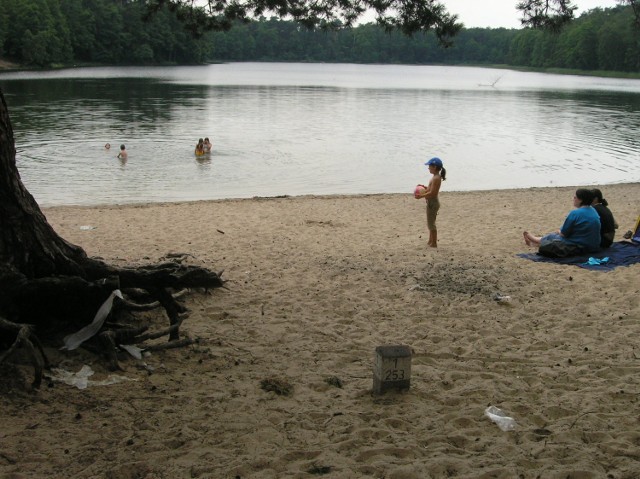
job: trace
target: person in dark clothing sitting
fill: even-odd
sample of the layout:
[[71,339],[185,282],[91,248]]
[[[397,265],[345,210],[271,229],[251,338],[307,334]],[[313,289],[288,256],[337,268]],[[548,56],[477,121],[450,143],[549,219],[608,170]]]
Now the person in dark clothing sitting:
[[603,198],[602,192],[598,189],[593,189],[592,191],[594,198],[592,205],[597,212],[600,218],[601,228],[600,232],[601,238],[601,242],[600,244],[601,248],[609,248],[613,242],[615,234],[615,230],[618,226],[611,211],[609,209],[607,200]]

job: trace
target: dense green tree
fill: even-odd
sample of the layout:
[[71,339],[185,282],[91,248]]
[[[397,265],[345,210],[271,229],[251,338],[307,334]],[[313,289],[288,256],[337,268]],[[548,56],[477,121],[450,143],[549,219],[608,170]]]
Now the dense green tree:
[[[540,68],[566,68],[592,70],[606,69],[599,60],[602,51],[600,35],[604,32],[603,25],[615,23],[613,30],[618,33],[605,49],[616,49],[619,57],[615,63],[620,71],[639,71],[629,66],[637,63],[638,30],[632,27],[627,6],[604,10],[598,9],[582,16],[558,34],[532,29],[462,29],[452,47],[444,49],[438,47],[437,38],[431,33],[418,33],[408,37],[397,32],[388,32],[372,23],[349,29],[311,31],[297,27],[295,23],[272,18],[263,26],[258,23],[240,24],[242,35],[234,33],[235,28],[228,32],[217,32],[212,35],[212,59],[226,61],[243,60],[266,61],[365,62],[397,63],[502,64]],[[275,59],[273,50],[266,48],[248,48],[254,44],[261,45],[268,30],[272,44],[278,46]],[[243,51],[242,55],[228,54],[232,51]],[[243,44],[232,48],[237,41]]]
[[625,50],[618,47],[622,44],[622,35],[620,31],[612,25],[604,25],[600,31],[600,42],[597,49],[597,55],[599,66],[600,64],[603,69],[615,71],[622,71],[625,63]]
[[35,2],[24,0],[2,0],[7,6],[2,10],[0,19],[7,25],[0,32],[0,46],[5,57],[26,66],[48,66],[58,63],[89,63],[112,64],[143,63],[193,63],[205,61],[209,56],[209,45],[202,39],[196,39],[185,30],[175,14],[163,8],[145,21],[144,17],[147,11],[144,2],[137,1],[87,0],[39,0]]
[[[533,32],[528,35],[534,37],[532,49],[527,65],[536,68],[545,68],[550,67],[553,63],[553,57],[555,50],[555,40],[557,40],[557,35],[544,35],[540,32]],[[511,53],[510,60],[512,60],[516,50],[512,48]]]
[[8,22],[8,16],[6,10],[2,9],[4,10],[0,10],[0,57],[4,56],[4,45],[6,41],[7,36]]
[[630,6],[620,6],[610,9],[596,9],[584,14],[574,22],[558,33],[553,33],[529,29],[519,30],[510,46],[510,63],[518,66],[566,68],[592,71],[601,70],[632,72],[639,72],[640,52],[638,48],[640,40],[640,30],[634,27]]
[[[1,48],[7,58],[24,65],[46,66],[57,63],[133,64],[183,64],[210,61],[286,61],[477,64],[511,64],[524,67],[638,71],[638,29],[633,27],[631,6],[608,9],[595,9],[577,19],[558,34],[534,29],[462,29],[457,34],[455,42],[447,49],[439,48],[437,32],[418,31],[411,36],[388,30],[376,23],[368,23],[349,29],[338,19],[316,22],[318,28],[311,30],[291,20],[263,16],[253,22],[236,21],[232,30],[207,32],[195,37],[183,28],[181,21],[186,12],[177,5],[184,2],[161,2],[94,0],[3,0],[7,5],[0,17],[7,27],[0,30]],[[150,3],[158,8],[143,21]],[[204,12],[197,18],[206,25],[209,17]],[[40,21],[32,22],[33,15],[39,15]],[[217,26],[227,25],[219,19]],[[426,7],[435,9],[435,2]]]
[[[196,8],[193,0],[146,0],[151,12],[167,6],[176,11],[181,20],[197,35],[207,30],[227,30],[238,21],[243,22],[269,15],[292,20],[309,28],[325,28],[336,25],[350,27],[368,10],[376,13],[376,22],[387,30],[399,30],[406,34],[411,34],[421,31],[433,30],[441,43],[447,46],[462,27],[456,15],[451,15],[442,2],[434,0],[409,1],[403,0],[363,0],[355,1],[333,0],[248,0],[241,3],[230,0],[203,0]],[[554,2],[566,0],[550,0]]]
[[74,60],[82,62],[88,62],[92,61],[92,56],[96,43],[95,33],[96,27],[96,11],[83,0],[65,0],[61,5],[61,9],[66,18],[70,33],[71,45],[73,50]]
[[[196,35],[205,29],[228,30],[235,21],[243,21],[269,14],[273,14],[280,18],[291,19],[308,27],[313,28],[338,24],[350,27],[367,11],[375,12],[376,23],[388,30],[397,29],[406,34],[430,31],[434,31],[440,43],[447,45],[462,27],[457,21],[457,15],[447,12],[446,1],[422,0],[418,3],[404,0],[362,0],[355,2],[339,0],[246,0],[241,3],[230,0],[203,0],[199,2],[192,0],[146,0],[151,11],[168,5],[179,12],[182,20]],[[516,3],[516,7],[522,14],[521,22],[523,26],[552,31],[559,31],[574,18],[574,13],[578,7],[569,0],[521,0]],[[640,0],[618,0],[621,4],[629,6],[636,25],[640,28]],[[199,7],[193,8],[196,3]]]
[[584,23],[574,28],[572,28],[563,35],[558,46],[564,53],[564,57],[561,66],[574,69],[594,70],[598,68],[596,51],[597,45],[597,40],[595,31],[589,23]]
[[276,61],[279,57],[279,53],[282,49],[280,43],[282,36],[278,28],[278,21],[274,19],[270,20],[261,19],[263,20],[258,23],[253,36],[255,43],[254,50],[254,55],[258,56],[266,61]]
[[8,56],[20,59],[25,58],[27,63],[43,66],[53,63],[65,63],[71,61],[73,57],[69,29],[65,17],[61,12],[59,0],[7,0],[7,7],[4,11],[7,27],[4,48]]

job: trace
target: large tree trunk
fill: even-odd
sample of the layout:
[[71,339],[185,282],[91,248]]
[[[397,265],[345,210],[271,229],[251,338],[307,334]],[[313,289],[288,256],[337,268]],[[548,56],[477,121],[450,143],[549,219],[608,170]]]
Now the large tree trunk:
[[0,89],[0,262],[13,267],[30,279],[54,275],[84,275],[80,264],[87,259],[87,255],[80,247],[72,245],[57,235],[47,221],[38,204],[22,183],[15,161],[15,144],[7,106],[2,92]]
[[[24,346],[31,354],[36,373],[34,385],[39,385],[43,367],[47,367],[48,363],[36,334],[40,331],[47,331],[48,337],[58,337],[89,323],[100,306],[114,289],[144,289],[165,309],[170,325],[166,332],[171,340],[179,339],[178,329],[186,309],[174,300],[171,290],[187,287],[214,288],[224,286],[219,274],[202,268],[181,265],[177,262],[134,268],[117,268],[88,257],[83,249],[64,240],[50,226],[36,201],[23,185],[17,169],[15,144],[7,106],[3,94],[0,89],[0,364],[20,346]],[[112,350],[107,352],[112,367],[117,367],[115,348],[120,343],[110,339],[104,343]],[[101,333],[102,338],[124,337],[122,331]],[[132,334],[132,341],[142,336]],[[49,334],[53,330],[59,334]]]

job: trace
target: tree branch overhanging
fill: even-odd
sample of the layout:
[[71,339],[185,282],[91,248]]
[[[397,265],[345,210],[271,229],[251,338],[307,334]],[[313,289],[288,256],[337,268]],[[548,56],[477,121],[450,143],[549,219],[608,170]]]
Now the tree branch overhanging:
[[574,13],[577,8],[570,0],[529,0],[522,1],[517,4],[516,8],[522,12],[521,25],[528,26],[539,29],[544,29],[556,32],[561,30],[562,27],[574,18]]
[[[524,0],[517,3],[516,8],[522,13],[521,24],[525,27],[529,27],[556,32],[560,31],[565,25],[573,20],[575,12],[579,6],[572,4],[572,0]],[[640,0],[617,0],[617,3],[630,6],[633,14],[633,24],[640,29]]]
[[235,21],[247,22],[255,18],[271,15],[284,19],[291,19],[310,29],[323,29],[350,28],[367,12],[374,12],[375,22],[389,30],[398,29],[408,35],[432,30],[442,45],[449,46],[453,37],[464,27],[458,20],[458,16],[448,13],[444,4],[435,0],[246,0],[241,2],[230,0],[147,0],[148,12],[152,14],[165,7],[174,12],[192,34],[201,35],[207,30],[222,31],[230,29]]
[[[433,31],[441,44],[446,47],[451,45],[454,37],[463,27],[456,14],[449,13],[446,8],[446,1],[429,0],[220,0],[146,0],[149,16],[165,7],[172,11],[191,33],[198,36],[209,30],[222,31],[230,29],[235,22],[247,22],[262,16],[276,16],[280,18],[293,20],[310,29],[325,29],[350,28],[368,12],[374,14],[376,23],[388,30],[399,30],[408,35],[420,32]],[[578,7],[569,0],[522,0],[515,3],[515,8],[521,12],[521,26],[557,32],[574,19],[575,12]],[[622,4],[629,5],[633,12],[635,25],[640,28],[640,0],[616,0]]]

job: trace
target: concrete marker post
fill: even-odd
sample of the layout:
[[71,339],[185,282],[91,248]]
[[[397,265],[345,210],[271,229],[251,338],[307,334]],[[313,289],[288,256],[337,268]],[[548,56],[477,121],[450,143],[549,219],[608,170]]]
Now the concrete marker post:
[[382,394],[390,390],[402,391],[410,389],[411,363],[411,347],[402,345],[390,345],[386,346],[377,346],[375,352],[375,358],[373,374],[373,394]]

